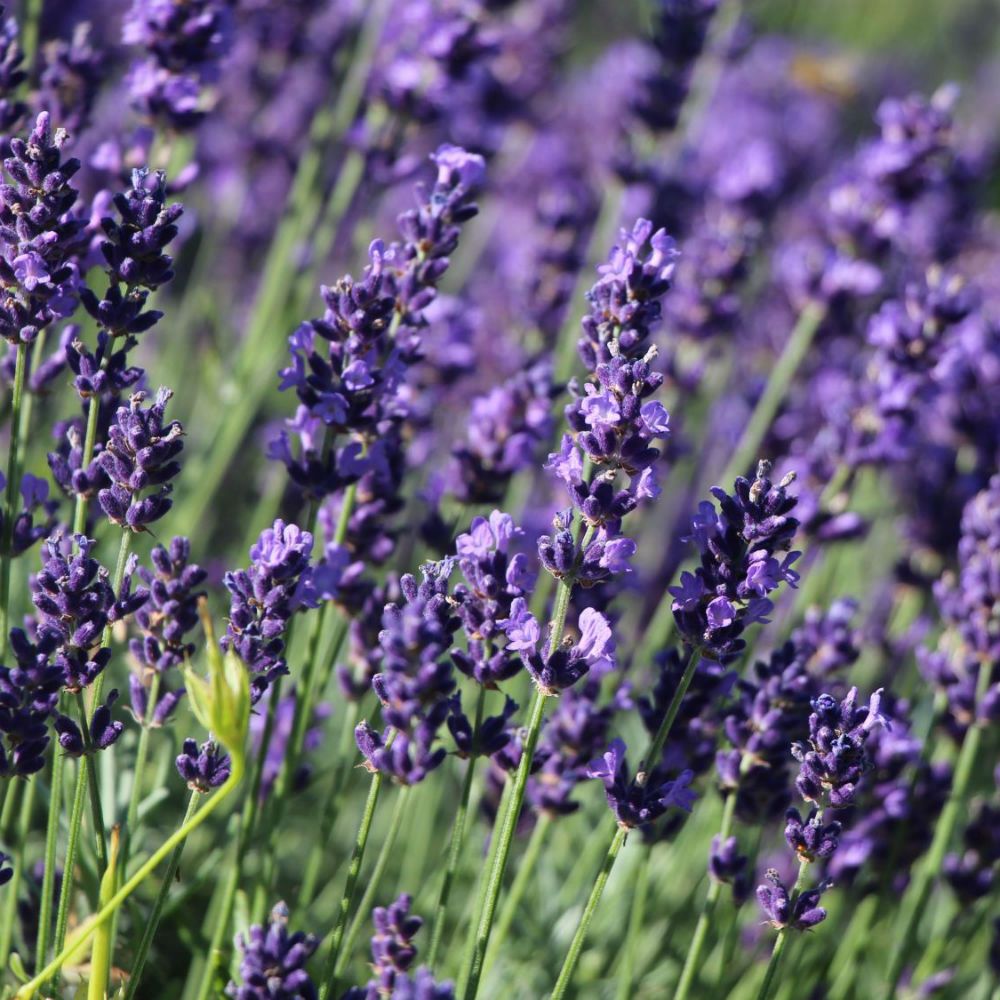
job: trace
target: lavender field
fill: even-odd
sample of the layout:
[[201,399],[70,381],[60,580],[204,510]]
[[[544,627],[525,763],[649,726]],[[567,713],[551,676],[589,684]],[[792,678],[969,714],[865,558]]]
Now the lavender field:
[[0,1000],[717,1000],[1000,1000],[1000,10],[994,0],[798,3],[786,0],[23,0],[0,15],[0,730]]

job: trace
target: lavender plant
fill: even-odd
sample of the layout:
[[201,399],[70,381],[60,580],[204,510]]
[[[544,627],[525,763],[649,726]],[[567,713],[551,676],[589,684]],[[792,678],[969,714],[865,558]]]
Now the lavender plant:
[[[1000,315],[994,55],[963,49],[964,90],[935,77],[942,62],[900,37],[874,57],[836,41],[777,34],[783,4],[654,0],[646,22],[626,6],[547,0],[325,0],[277,5],[250,0],[27,2],[0,18],[0,450],[0,996],[475,1000],[500,997],[895,997],[995,995],[1000,604]],[[958,3],[934,12],[935,35],[949,39],[974,9]]]

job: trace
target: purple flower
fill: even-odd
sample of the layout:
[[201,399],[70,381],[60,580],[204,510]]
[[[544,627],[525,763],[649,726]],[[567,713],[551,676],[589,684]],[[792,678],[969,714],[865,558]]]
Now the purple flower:
[[717,882],[733,885],[733,899],[736,905],[742,905],[749,893],[749,888],[747,867],[748,857],[739,853],[739,845],[736,836],[729,836],[723,843],[717,834],[712,840],[708,869],[711,878]]
[[22,629],[16,628],[9,633],[10,647],[16,661],[15,667],[0,666],[0,732],[4,735],[0,750],[0,775],[29,777],[44,767],[44,755],[50,739],[49,724],[55,714],[64,678],[62,666],[51,663],[59,638],[50,632],[33,640]]
[[759,886],[757,890],[758,901],[766,917],[774,928],[780,930],[787,928],[798,930],[807,930],[816,926],[826,918],[827,913],[819,904],[822,893],[829,887],[827,882],[815,888],[806,890],[792,898],[774,869],[769,869],[765,874],[768,884]]
[[309,562],[313,544],[313,535],[279,519],[261,534],[250,550],[251,563],[248,569],[229,572],[224,576],[224,583],[231,596],[229,622],[222,644],[224,649],[232,649],[239,655],[253,675],[251,682],[252,697],[256,703],[274,678],[287,672],[284,656],[284,632],[292,616],[301,606],[300,593],[303,577],[311,573]]
[[138,574],[151,594],[148,603],[136,613],[136,622],[143,637],[130,640],[129,649],[133,656],[146,667],[161,673],[184,662],[193,655],[196,646],[187,640],[187,634],[198,625],[198,603],[205,593],[201,588],[207,577],[206,571],[190,561],[190,543],[185,537],[174,537],[167,547],[156,545],[149,554],[153,570],[141,567]]
[[691,771],[684,771],[677,779],[659,784],[647,783],[647,776],[629,777],[625,755],[626,747],[622,739],[615,739],[602,757],[592,762],[587,771],[589,777],[601,780],[605,787],[607,800],[620,826],[628,829],[652,823],[673,806],[689,812],[696,796],[688,786],[692,777]]
[[[112,485],[99,491],[98,497],[102,508],[112,522],[137,532],[146,530],[148,525],[160,519],[172,506],[170,481],[181,471],[177,457],[183,448],[183,429],[178,421],[165,423],[166,404],[172,396],[172,391],[160,388],[153,403],[147,410],[143,406],[147,395],[141,392],[133,394],[127,407],[119,407],[108,435],[108,442],[97,461]],[[155,493],[144,493],[148,488],[155,488]]]
[[277,998],[315,1000],[317,992],[305,968],[306,964],[319,945],[319,941],[315,936],[302,932],[288,933],[289,912],[284,903],[280,902],[272,909],[268,926],[252,925],[246,933],[237,935],[236,943],[241,953],[239,972],[242,984],[228,983],[225,992],[226,996],[239,1000],[273,1000]]
[[178,772],[191,790],[206,794],[213,789],[221,786],[230,777],[231,763],[229,756],[215,743],[210,739],[199,746],[194,739],[189,738],[184,740],[182,753],[175,759]]
[[[2,162],[8,179],[0,187],[0,275],[7,293],[0,308],[0,334],[12,344],[33,342],[39,331],[58,317],[68,315],[75,304],[76,255],[84,248],[81,234],[84,224],[72,211],[78,195],[69,182],[81,167],[78,159],[62,159],[62,149],[68,138],[64,130],[52,131],[49,112],[40,112],[27,139],[17,137],[10,139],[10,155]],[[9,26],[0,44],[10,45]]]
[[701,504],[688,540],[694,540],[701,550],[701,563],[693,574],[682,574],[680,586],[671,587],[674,618],[686,642],[728,663],[746,646],[741,636],[748,624],[766,621],[772,604],[766,596],[784,582],[794,587],[799,577],[791,568],[799,553],[789,553],[779,562],[774,554],[788,549],[799,522],[789,515],[797,500],[786,493],[795,475],[786,476],[776,487],[769,478],[770,463],[760,462],[753,483],[741,477],[736,481],[733,497],[717,487],[712,491],[721,506],[718,514],[706,501]]
[[544,694],[552,696],[573,685],[590,671],[601,676],[614,666],[614,639],[608,620],[593,608],[585,608],[579,618],[580,638],[573,646],[563,645],[554,650],[545,649],[539,653],[537,646],[541,636],[538,624],[528,611],[524,599],[518,599],[513,605],[511,618],[501,623],[507,631],[508,640],[517,644],[522,660],[535,683]]
[[150,594],[141,586],[132,591],[131,581],[138,560],[133,556],[128,562],[120,591],[116,596],[110,584],[108,571],[89,555],[95,543],[81,535],[74,536],[73,546],[60,534],[51,536],[44,546],[41,570],[30,579],[33,603],[38,613],[37,637],[39,642],[52,643],[55,665],[61,669],[66,690],[75,693],[91,683],[109,662],[111,651],[107,648],[98,648],[105,628],[135,612],[144,605]]
[[123,722],[111,720],[111,708],[118,697],[118,690],[112,690],[103,704],[98,705],[94,711],[88,727],[88,738],[84,736],[77,724],[67,716],[57,714],[54,725],[60,746],[68,755],[78,757],[88,754],[93,754],[114,744],[124,729]]
[[389,907],[377,907],[371,912],[375,931],[371,939],[372,967],[375,977],[364,987],[353,988],[345,994],[343,1000],[374,1000],[389,996],[406,1000],[454,1000],[454,991],[450,984],[436,984],[427,968],[421,966],[411,978],[410,971],[417,958],[418,950],[412,941],[423,925],[423,919],[411,913],[411,895],[403,893]]
[[837,850],[842,825],[836,821],[824,824],[818,809],[812,808],[804,821],[796,808],[790,808],[786,814],[785,839],[791,849],[802,859],[812,862],[820,858],[828,858]]
[[867,708],[857,706],[858,688],[853,688],[842,702],[825,693],[812,701],[813,711],[809,718],[809,737],[807,743],[793,743],[792,752],[801,767],[795,786],[806,801],[840,807],[851,805],[860,779],[871,766],[863,746],[873,729],[880,725],[889,725],[886,719],[880,712],[882,689],[872,695]]

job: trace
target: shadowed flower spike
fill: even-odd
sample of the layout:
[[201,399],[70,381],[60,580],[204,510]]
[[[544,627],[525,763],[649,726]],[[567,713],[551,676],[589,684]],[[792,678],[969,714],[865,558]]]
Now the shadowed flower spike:
[[739,853],[739,845],[736,836],[729,836],[723,843],[718,834],[712,838],[708,869],[711,878],[717,882],[732,885],[732,892],[734,903],[739,906],[744,902],[749,894],[748,856]]
[[123,722],[111,720],[111,709],[118,697],[118,690],[112,690],[104,702],[95,709],[89,725],[89,740],[84,737],[78,725],[71,719],[63,715],[58,715],[55,720],[54,727],[58,735],[59,744],[66,753],[75,757],[96,753],[113,745],[121,734],[124,728]]
[[107,238],[99,245],[106,264],[107,288],[101,300],[88,288],[81,289],[81,302],[100,328],[94,353],[76,338],[67,348],[67,361],[75,376],[74,385],[83,399],[95,394],[120,394],[142,378],[142,370],[128,365],[128,352],[138,344],[137,337],[155,325],[162,315],[158,310],[146,308],[150,293],[171,280],[174,276],[172,258],[164,251],[178,234],[177,220],[182,213],[181,204],[167,204],[165,178],[159,171],[151,179],[147,170],[138,169],[132,172],[131,187],[113,199],[120,221],[108,216],[101,218],[101,226]]
[[213,789],[220,787],[229,777],[231,772],[230,757],[211,740],[202,743],[200,747],[194,739],[184,739],[182,753],[176,757],[176,765],[178,772],[191,790],[206,794]]
[[0,777],[28,777],[44,767],[46,750],[50,741],[49,724],[55,714],[65,674],[61,667],[50,662],[59,638],[51,633],[32,640],[23,629],[15,628],[9,633],[10,647],[16,661],[15,667],[0,666],[0,731],[3,735],[3,743],[0,749]]
[[29,579],[33,602],[39,617],[37,628],[38,640],[54,643],[53,663],[62,670],[66,689],[72,693],[90,684],[108,663],[111,653],[108,648],[97,648],[105,628],[135,612],[145,603],[149,595],[145,588],[131,589],[131,577],[135,567],[134,556],[128,563],[120,592],[116,596],[111,587],[108,571],[89,555],[96,543],[82,535],[75,535],[72,541],[57,533],[44,544],[41,571]]
[[139,576],[150,592],[149,602],[136,613],[136,623],[142,633],[142,638],[130,640],[129,648],[133,656],[146,667],[160,673],[180,665],[194,654],[195,645],[185,637],[198,625],[198,601],[206,592],[201,589],[207,577],[206,571],[190,561],[190,542],[185,537],[174,537],[168,546],[156,545],[150,553],[152,568],[140,567]]
[[315,1000],[317,993],[314,985],[305,968],[308,961],[319,945],[319,940],[314,935],[301,932],[290,933],[288,929],[289,911],[282,901],[272,908],[267,928],[253,924],[245,934],[236,935],[236,944],[241,953],[239,970],[241,985],[231,982],[226,986],[225,995],[236,1000]]
[[825,693],[812,701],[813,711],[809,718],[809,742],[792,744],[792,753],[801,766],[796,786],[803,798],[807,801],[836,808],[848,806],[852,803],[862,776],[872,765],[864,747],[874,727],[889,724],[880,711],[882,690],[878,690],[872,695],[867,708],[857,706],[858,688],[852,688],[842,703]]
[[308,565],[313,546],[313,534],[278,519],[272,527],[265,530],[251,548],[249,569],[226,572],[224,583],[231,596],[229,622],[225,636],[221,640],[222,648],[236,651],[252,674],[251,688],[254,704],[258,701],[274,679],[287,672],[284,656],[284,631],[293,614],[302,607],[302,595],[313,592],[308,585],[312,571]]
[[688,643],[723,663],[731,662],[747,645],[741,636],[749,624],[765,621],[773,606],[768,596],[783,583],[796,587],[799,576],[791,567],[801,553],[791,552],[778,559],[779,554],[789,549],[799,521],[789,515],[797,500],[787,494],[787,488],[796,478],[791,473],[775,486],[769,478],[771,463],[760,461],[754,481],[738,478],[731,496],[718,487],[712,491],[719,504],[719,512],[708,502],[700,504],[688,541],[694,541],[701,551],[700,564],[693,573],[682,573],[680,585],[671,587],[673,614],[681,634]]
[[413,939],[425,922],[421,917],[411,914],[411,895],[403,893],[389,907],[376,907],[371,914],[375,930],[371,940],[372,961],[371,966],[375,976],[365,987],[353,987],[343,995],[342,1000],[379,1000],[388,996],[400,1000],[454,1000],[454,990],[450,983],[437,984],[427,967],[421,967],[411,976],[410,971],[418,955]]
[[[57,502],[49,499],[49,482],[25,472],[21,479],[19,491],[23,505],[20,511],[15,513],[11,534],[11,554],[16,557],[24,553],[40,540],[50,534],[56,523],[53,515],[58,506]],[[0,492],[6,485],[6,478],[0,472]],[[3,525],[3,513],[0,511],[0,531]]]
[[842,825],[837,821],[823,823],[818,810],[814,807],[804,821],[796,808],[790,808],[786,814],[785,839],[789,846],[800,858],[810,862],[829,857],[837,850]]
[[133,106],[154,120],[162,120],[168,127],[179,130],[190,129],[198,123],[205,113],[201,105],[202,86],[216,75],[218,62],[228,47],[231,15],[228,3],[223,0],[190,0],[180,5],[160,0],[134,0],[122,23],[122,42],[145,49],[149,56],[133,65],[126,79]]
[[819,905],[822,894],[831,886],[828,881],[815,888],[802,891],[793,901],[788,891],[782,883],[776,870],[770,869],[764,874],[768,884],[759,886],[756,891],[759,904],[768,920],[775,929],[809,930],[826,919],[827,911]]
[[627,769],[625,743],[620,739],[615,739],[601,759],[591,763],[587,772],[589,777],[601,780],[605,787],[608,803],[620,826],[630,829],[648,824],[656,820],[670,808],[677,808],[690,812],[696,797],[689,784],[693,776],[691,771],[685,771],[674,780],[658,784],[654,782],[647,784],[647,776],[641,774],[631,779]]

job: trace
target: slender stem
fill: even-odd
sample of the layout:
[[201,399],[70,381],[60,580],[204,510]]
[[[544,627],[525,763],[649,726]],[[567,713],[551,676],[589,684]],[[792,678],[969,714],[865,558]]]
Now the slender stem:
[[[757,1000],[766,1000],[770,997],[781,961],[789,929],[787,926],[779,929],[772,951],[762,984],[757,994]],[[805,884],[809,863],[807,859],[801,858],[799,864],[798,876],[789,901],[789,912],[794,913],[796,902]]]
[[[36,780],[31,780],[26,783],[19,817],[17,835],[17,849],[14,853],[14,869],[12,877],[5,890],[3,901],[3,910],[2,931],[0,931],[0,968],[6,969],[11,950],[13,929],[19,896],[18,890],[23,876],[25,857],[25,849],[30,832],[36,784]],[[51,885],[49,892],[50,900],[49,912],[51,918]]]
[[126,837],[122,848],[121,869],[127,873],[127,867],[138,824],[138,812],[146,766],[148,760],[149,742],[153,719],[158,698],[161,676],[159,671],[154,671],[148,696],[146,708],[137,746],[131,791],[126,817]]
[[[720,897],[723,883],[712,879],[708,888],[674,996],[674,1000],[686,1000],[700,964],[701,954],[705,943],[716,905]],[[737,795],[734,789],[726,798],[718,837],[720,844],[724,844],[730,835],[733,824]]]
[[[541,726],[546,696],[537,687],[534,692],[520,761],[506,806],[500,817],[496,832],[497,848],[485,887],[481,910],[471,929],[474,934],[471,955],[471,964],[459,995],[464,1000],[474,1000],[477,992],[511,846],[523,803],[527,781]],[[567,596],[572,586],[562,582],[557,600],[556,623],[565,623]],[[561,641],[561,626],[553,629],[553,637],[560,635],[553,648]],[[563,606],[560,615],[559,606],[561,602]]]
[[537,864],[552,824],[552,815],[546,812],[540,815],[533,830],[496,924],[484,964],[484,974],[488,971],[500,953],[527,889],[534,877]]
[[744,474],[757,456],[761,444],[787,394],[788,387],[809,351],[816,333],[825,315],[825,307],[817,303],[810,303],[804,307],[780,355],[774,365],[763,392],[757,402],[732,456],[721,478],[723,485],[731,484],[736,477]]
[[625,842],[628,831],[625,827],[619,826],[612,841],[585,907],[551,996],[551,1000],[562,1000],[571,981],[582,950],[586,935],[616,860]]
[[337,754],[338,766],[334,775],[329,794],[324,805],[319,827],[320,835],[312,846],[299,892],[297,909],[302,910],[311,904],[316,894],[316,888],[335,820],[338,815],[351,765],[349,750],[359,710],[358,702],[350,702],[341,733]]
[[[559,1000],[569,985],[583,946],[587,930],[603,893],[608,877],[626,838],[626,828],[619,827],[611,841],[602,867],[593,886],[552,995],[552,1000]],[[637,784],[645,785],[661,756],[664,746],[679,712],[680,706],[693,678],[701,653],[692,648],[685,670],[647,753],[646,762],[641,768],[636,778]]]
[[[95,447],[100,403],[99,397],[93,396],[89,399],[83,453],[81,459],[81,468],[86,469],[92,460]],[[73,524],[73,534],[82,534],[85,530],[89,499],[86,495],[81,493],[76,496]]]
[[21,42],[24,55],[24,63],[28,76],[26,86],[30,87],[37,77],[37,61],[40,32],[40,23],[43,11],[44,0],[27,0],[23,23]]
[[974,717],[963,738],[948,799],[937,822],[933,839],[924,864],[914,878],[904,901],[908,906],[898,946],[891,957],[888,970],[885,997],[889,1000],[894,996],[915,937],[917,928],[939,876],[947,850],[959,819],[981,744],[983,727],[978,718],[979,708],[989,687],[993,664],[981,661],[977,680]]
[[648,779],[649,770],[657,765],[663,750],[700,660],[700,650],[692,649],[685,669],[647,753],[645,766],[636,781],[645,784]]
[[20,463],[22,444],[21,425],[27,367],[27,344],[19,343],[16,350],[14,381],[12,395],[8,461],[3,510],[2,546],[0,550],[0,659],[6,655],[8,635],[11,568],[13,559],[12,546],[14,524],[20,478]]
[[85,776],[91,805],[92,823],[94,830],[96,852],[100,872],[106,867],[108,855],[102,806],[96,771],[92,765],[94,750],[91,739],[87,709],[82,691],[75,696],[85,750],[84,754],[81,758],[82,772]]
[[622,960],[618,975],[618,982],[615,996],[617,1000],[631,1000],[634,995],[635,968],[638,943],[645,923],[650,871],[651,845],[644,844],[637,864],[628,925],[623,950]]
[[212,993],[216,968],[223,955],[223,943],[226,939],[236,893],[257,820],[264,763],[273,728],[275,713],[280,697],[280,676],[271,687],[271,695],[260,746],[254,760],[249,789],[241,809],[235,857],[229,867],[226,879],[220,883],[219,903],[208,954],[205,962],[197,995],[200,1000],[208,1000]]
[[208,818],[237,786],[242,779],[244,767],[238,756],[233,757],[231,775],[200,811],[179,827],[124,884],[97,913],[86,920],[75,932],[71,944],[65,948],[33,979],[19,989],[15,995],[15,1000],[28,1000],[35,995],[43,983],[57,973],[69,956],[88,941],[97,930],[159,865],[179,845]]
[[338,908],[337,922],[332,935],[323,973],[320,1000],[326,1000],[335,994],[338,965],[348,917],[351,907],[383,779],[381,772],[376,772],[372,776],[367,798],[352,852],[344,890]]
[[367,880],[366,888],[349,927],[334,972],[335,976],[339,977],[350,958],[358,935],[372,908],[383,877],[401,828],[404,809],[413,786],[404,786],[398,792],[388,831],[373,869]]
[[[471,756],[467,764],[460,800],[451,831],[446,871],[443,879],[435,913],[430,947],[428,953],[427,964],[432,969],[436,968],[436,961],[444,930],[445,916],[450,895],[464,843],[468,811],[477,757]],[[484,712],[485,700],[485,687],[479,685],[475,714],[474,741],[478,738]]]
[[[125,829],[120,848],[120,870],[123,877],[127,875],[132,846],[135,842],[138,824],[138,812],[148,758],[150,736],[154,714],[158,699],[161,676],[159,672],[154,670],[140,731],[133,771]],[[117,936],[117,914],[112,923],[112,937],[114,941]]]
[[[65,862],[61,883],[56,922],[55,941],[55,950],[57,954],[63,949],[66,937],[71,900],[73,895],[75,862],[87,789],[86,781],[77,777],[71,811]],[[38,965],[43,964],[49,957],[38,948]],[[86,758],[81,757],[78,761],[78,769],[85,766]]]
[[[124,1000],[135,1000],[144,967],[167,899],[179,866],[184,845],[180,842],[173,850],[151,913],[146,921],[141,939],[134,958]],[[193,791],[189,800],[186,812],[181,824],[182,827],[190,821],[196,812],[203,793]]]
[[[65,755],[59,750],[53,752],[49,806],[46,824],[46,835],[39,921],[37,932],[37,959],[40,964],[47,961],[51,927],[58,835],[61,816],[61,804]],[[65,892],[67,878],[63,878],[62,892]],[[34,788],[34,780],[29,787]]]
[[649,895],[649,861],[653,852],[651,844],[643,844],[635,874],[635,886],[632,896],[632,905],[629,912],[628,927],[625,932],[625,940],[622,945],[622,957],[621,966],[618,971],[618,987],[615,993],[615,1000],[632,1000],[634,993],[636,955],[643,926],[646,920],[646,900]]

